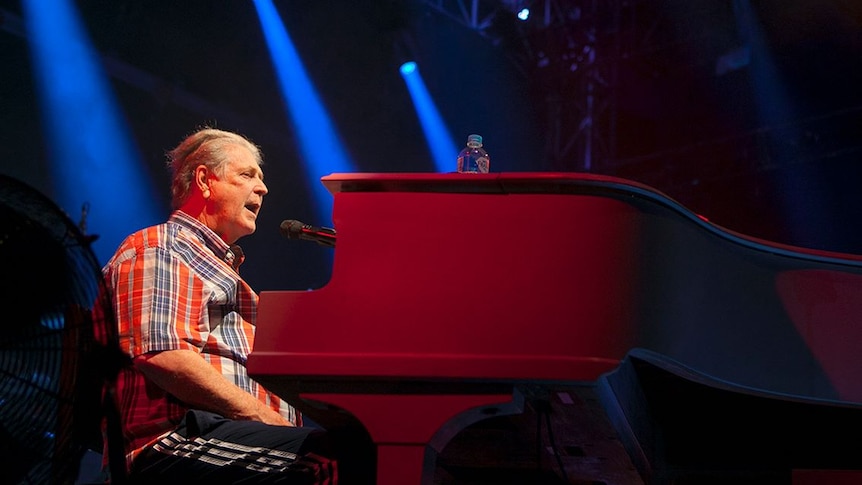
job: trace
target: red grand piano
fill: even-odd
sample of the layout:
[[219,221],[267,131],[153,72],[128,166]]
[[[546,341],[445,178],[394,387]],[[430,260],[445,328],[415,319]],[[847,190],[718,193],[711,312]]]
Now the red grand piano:
[[[620,433],[630,436],[628,448],[646,482],[670,481],[667,468],[685,469],[679,450],[692,444],[671,442],[671,437],[694,426],[673,425],[666,417],[637,422],[644,406],[659,414],[670,407],[668,396],[648,390],[630,391],[621,379],[649,375],[643,363],[660,367],[686,382],[766,401],[797,414],[820,421],[809,433],[824,433],[862,405],[862,257],[790,247],[744,236],[711,224],[651,187],[613,177],[568,173],[448,174],[334,174],[321,179],[334,197],[333,221],[338,236],[330,282],[316,291],[262,291],[256,344],[247,364],[252,375],[322,425],[346,415],[361,422],[378,448],[378,485],[408,485],[428,482],[426,449],[440,447],[459,430],[481,418],[521,410],[520,385],[560,382],[588,382],[602,386],[609,415]],[[779,452],[776,467],[858,469],[852,457],[791,461]],[[750,428],[779,414],[767,405],[758,416],[734,419],[734,423]],[[660,446],[650,440],[656,432],[665,437]],[[701,395],[687,388],[688,396]]]

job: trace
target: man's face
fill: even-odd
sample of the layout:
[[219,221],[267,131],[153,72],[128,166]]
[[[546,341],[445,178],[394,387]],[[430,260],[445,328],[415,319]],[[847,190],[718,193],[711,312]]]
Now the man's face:
[[210,197],[206,205],[206,223],[211,228],[229,244],[246,235],[252,234],[256,229],[256,219],[263,201],[263,196],[269,191],[263,181],[263,173],[254,156],[245,147],[238,145],[231,145],[227,149],[230,160],[224,169],[224,175],[220,177],[213,173],[209,174]]

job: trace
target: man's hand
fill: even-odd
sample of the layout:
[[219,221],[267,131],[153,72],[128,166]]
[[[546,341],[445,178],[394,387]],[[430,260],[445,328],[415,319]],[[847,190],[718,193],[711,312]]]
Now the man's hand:
[[227,418],[241,420],[253,420],[273,425],[294,426],[290,422],[255,397],[230,382],[193,350],[169,350],[142,355],[134,358],[134,366],[145,376],[167,392],[194,408],[217,413]]

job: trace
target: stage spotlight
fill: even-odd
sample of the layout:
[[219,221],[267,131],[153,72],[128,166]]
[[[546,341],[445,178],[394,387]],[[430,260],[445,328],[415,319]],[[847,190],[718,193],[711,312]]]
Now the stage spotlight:
[[521,21],[526,22],[530,18],[531,12],[530,6],[532,2],[529,0],[503,0],[504,8],[517,17]]
[[413,61],[409,61],[402,64],[399,69],[402,75],[408,75],[414,73],[417,69],[417,63]]

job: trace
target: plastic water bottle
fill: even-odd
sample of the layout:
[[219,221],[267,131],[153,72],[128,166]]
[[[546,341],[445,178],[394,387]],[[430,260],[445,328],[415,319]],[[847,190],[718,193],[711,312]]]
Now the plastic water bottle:
[[483,148],[483,143],[482,136],[477,134],[472,134],[468,136],[466,146],[459,154],[457,160],[457,172],[462,173],[488,173],[490,166],[490,156]]

